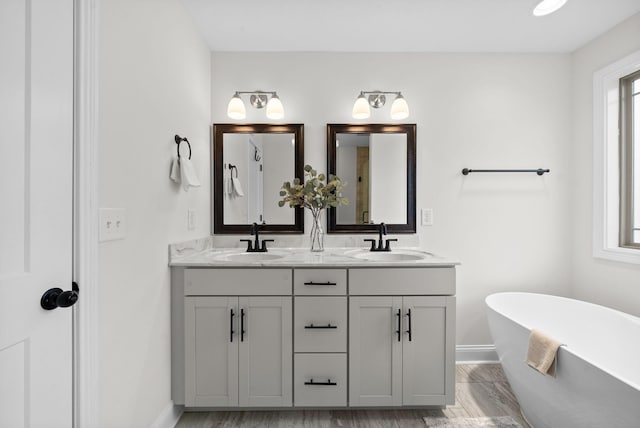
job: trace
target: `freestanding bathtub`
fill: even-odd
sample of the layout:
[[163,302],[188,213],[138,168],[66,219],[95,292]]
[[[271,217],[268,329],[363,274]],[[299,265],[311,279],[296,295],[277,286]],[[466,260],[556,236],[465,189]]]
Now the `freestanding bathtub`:
[[[608,308],[576,300],[541,294],[515,293],[495,293],[486,298],[489,324],[498,354],[508,380],[520,404],[523,416],[535,428],[636,428],[640,427],[640,318]],[[557,378],[546,376],[529,367],[525,362],[530,329],[537,329],[563,343],[557,354]]]

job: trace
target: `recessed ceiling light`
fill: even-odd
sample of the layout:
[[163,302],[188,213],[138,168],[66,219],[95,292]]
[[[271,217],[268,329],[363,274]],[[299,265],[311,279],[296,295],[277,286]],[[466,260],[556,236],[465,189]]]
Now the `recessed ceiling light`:
[[533,11],[533,15],[538,17],[547,15],[552,13],[556,11],[562,7],[568,0],[541,0],[535,7]]

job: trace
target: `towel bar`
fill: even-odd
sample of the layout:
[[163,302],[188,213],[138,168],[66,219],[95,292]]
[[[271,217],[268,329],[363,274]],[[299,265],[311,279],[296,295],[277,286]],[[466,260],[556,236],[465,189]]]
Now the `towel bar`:
[[544,173],[549,173],[551,169],[540,169],[542,168],[536,169],[492,169],[486,170],[474,169],[464,168],[462,171],[463,176],[473,172],[523,172],[527,173],[530,172],[534,172],[541,177]]

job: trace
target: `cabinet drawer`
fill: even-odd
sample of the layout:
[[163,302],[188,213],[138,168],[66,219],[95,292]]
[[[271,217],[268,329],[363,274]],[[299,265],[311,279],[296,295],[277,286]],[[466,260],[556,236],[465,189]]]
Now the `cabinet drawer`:
[[309,407],[340,406],[347,406],[347,363],[346,354],[296,354],[294,360],[294,405],[298,407],[311,406]]
[[295,352],[346,352],[347,322],[347,297],[295,297],[294,336]]
[[349,295],[455,295],[455,268],[354,268],[349,270]]
[[236,269],[202,268],[200,269],[185,269],[184,276],[184,295],[253,295],[257,296],[264,295],[290,295],[292,288],[292,269]]
[[346,295],[346,290],[347,274],[345,269],[294,269],[294,293],[297,295]]

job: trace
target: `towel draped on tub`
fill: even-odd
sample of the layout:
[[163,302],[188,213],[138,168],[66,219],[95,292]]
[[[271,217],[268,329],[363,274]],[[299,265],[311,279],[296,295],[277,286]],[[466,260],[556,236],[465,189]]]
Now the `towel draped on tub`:
[[532,329],[529,339],[527,358],[527,364],[534,369],[545,375],[556,376],[557,351],[561,343],[539,331],[534,329]]

